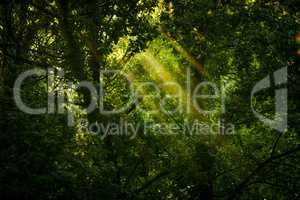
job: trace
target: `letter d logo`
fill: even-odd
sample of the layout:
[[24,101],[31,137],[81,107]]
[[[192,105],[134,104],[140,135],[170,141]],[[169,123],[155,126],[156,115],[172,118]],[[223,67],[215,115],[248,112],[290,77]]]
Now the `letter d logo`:
[[[268,76],[263,79],[256,84],[252,90],[251,95],[251,107],[253,112],[256,117],[266,125],[273,129],[283,132],[287,129],[287,88],[283,88],[277,89],[275,91],[275,115],[274,119],[270,119],[266,117],[255,111],[252,100],[254,95],[255,94],[259,91],[271,87],[271,82],[269,74]],[[284,67],[274,72],[274,78],[275,86],[277,86],[288,83],[287,82],[287,67]]]

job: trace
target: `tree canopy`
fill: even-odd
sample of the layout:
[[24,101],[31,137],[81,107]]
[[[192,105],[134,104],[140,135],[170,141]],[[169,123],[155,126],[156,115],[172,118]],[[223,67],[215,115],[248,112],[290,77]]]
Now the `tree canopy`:
[[133,0],[42,0],[5,0],[0,3],[0,148],[0,199],[204,199],[300,199],[300,194],[299,76],[300,66],[300,2],[296,0]]

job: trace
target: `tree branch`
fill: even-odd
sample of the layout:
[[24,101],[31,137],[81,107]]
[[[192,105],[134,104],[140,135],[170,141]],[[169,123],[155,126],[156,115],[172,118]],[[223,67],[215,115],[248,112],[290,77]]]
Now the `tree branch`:
[[231,192],[230,193],[227,199],[230,200],[235,199],[237,195],[241,194],[243,190],[248,184],[249,181],[264,168],[270,163],[275,160],[288,156],[291,154],[295,153],[299,151],[300,151],[300,146],[299,144],[296,148],[289,150],[281,154],[275,156],[271,156],[271,157],[267,159],[256,167],[256,169],[249,175]]

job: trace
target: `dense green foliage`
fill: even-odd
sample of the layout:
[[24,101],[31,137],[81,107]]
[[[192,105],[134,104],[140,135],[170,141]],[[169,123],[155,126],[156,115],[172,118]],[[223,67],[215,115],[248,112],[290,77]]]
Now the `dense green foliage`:
[[[89,1],[53,0],[30,0],[18,1],[5,0],[0,3],[0,143],[0,199],[221,199],[300,199],[300,145],[299,84],[300,2],[296,0],[269,1],[257,0],[173,0],[93,0]],[[288,69],[288,127],[282,132],[272,129],[256,118],[251,108],[251,90],[260,80],[284,67]],[[52,68],[56,76],[51,89],[57,103],[61,100],[70,101],[62,108],[63,112],[33,115],[21,111],[15,103],[13,90],[16,79],[23,72],[34,68],[45,69]],[[133,84],[136,90],[147,97],[137,98],[137,105],[131,105],[123,112],[107,116],[97,110],[87,113],[85,109],[93,99],[86,89],[71,90],[67,87],[69,82],[90,81],[98,91],[104,89],[103,106],[112,110],[122,107],[130,98],[130,90],[123,75],[103,76],[101,80],[105,85],[99,84],[102,70],[121,70]],[[28,77],[22,86],[22,99],[29,107],[38,108],[47,106],[49,82],[47,75]],[[226,86],[221,98],[197,100],[203,109],[216,111],[211,114],[198,113],[190,104],[189,94],[185,86],[189,78],[192,91],[202,81],[210,81],[219,87]],[[255,96],[255,110],[271,118],[275,112],[274,87],[259,93]],[[102,132],[94,134],[90,124],[100,123],[104,126],[112,124],[122,125],[124,121],[137,126],[136,135],[132,129],[125,135],[106,135]],[[210,125],[218,124],[220,120],[223,125],[234,124],[232,134],[223,133],[226,127],[218,127],[208,133],[187,128],[196,121]],[[165,112],[150,112],[157,108],[160,100],[174,93],[174,88],[168,88],[164,83],[176,81],[182,94],[176,99],[172,98],[163,105]],[[153,88],[140,86],[148,80],[159,85],[159,92]],[[147,125],[176,124],[176,129],[167,126],[159,129]],[[184,108],[181,112],[172,110],[182,103]],[[203,89],[203,93],[208,94],[212,92],[208,87]],[[70,125],[69,116],[73,116],[74,123]],[[61,70],[65,71],[63,76],[57,75]]]

